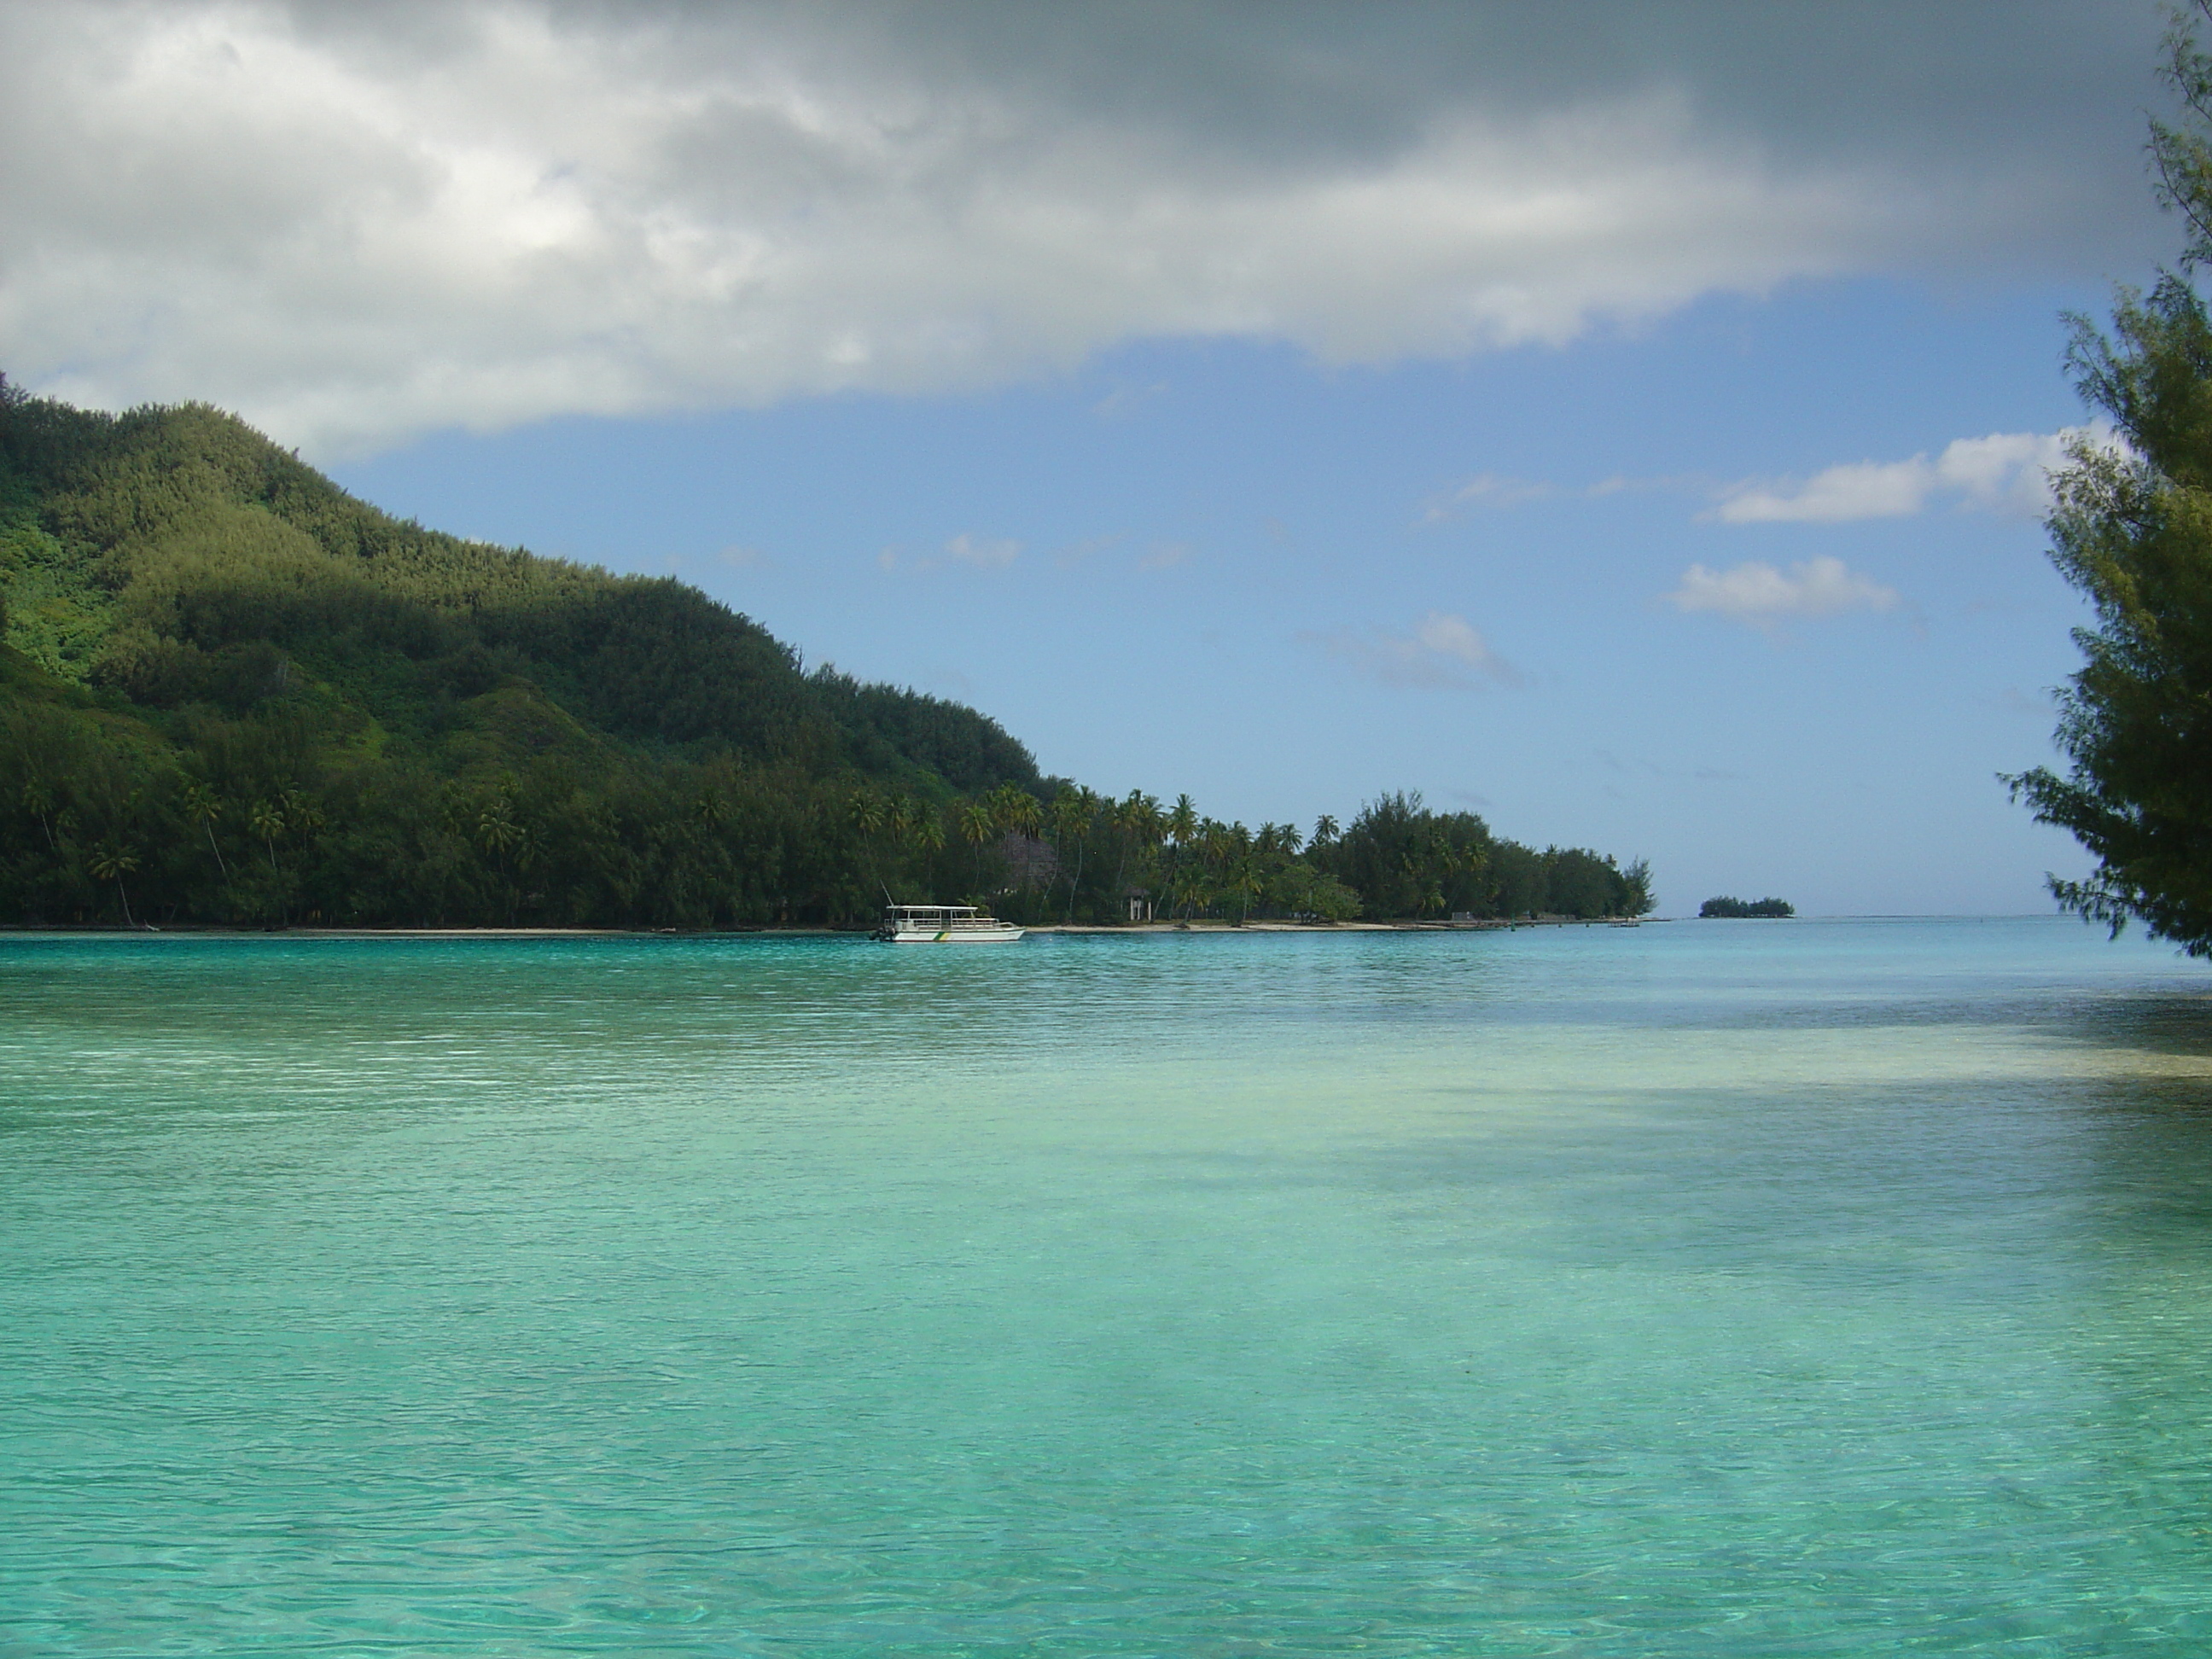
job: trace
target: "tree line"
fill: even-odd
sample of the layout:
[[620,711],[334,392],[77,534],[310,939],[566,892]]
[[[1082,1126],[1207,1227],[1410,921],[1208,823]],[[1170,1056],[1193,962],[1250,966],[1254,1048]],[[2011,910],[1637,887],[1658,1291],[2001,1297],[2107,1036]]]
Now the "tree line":
[[1795,916],[1794,906],[1786,901],[1771,896],[1747,902],[1731,896],[1720,896],[1703,901],[1698,912],[1699,919],[1788,919]]
[[1436,814],[1403,794],[1372,801],[1348,824],[1243,826],[1138,793],[1116,799],[1041,775],[1030,751],[995,721],[960,704],[804,665],[765,629],[677,580],[635,577],[439,534],[362,504],[228,415],[199,405],[104,415],[25,396],[0,386],[0,916],[33,924],[698,927],[864,926],[888,902],[981,902],[1027,922],[1218,918],[1636,914],[1650,906],[1648,872],[1582,849],[1530,849],[1496,837],[1474,814]]
[[167,742],[100,708],[14,698],[0,704],[0,913],[27,925],[553,926],[693,928],[866,925],[890,902],[979,902],[1026,924],[1217,920],[1639,915],[1652,907],[1648,869],[1577,848],[1532,849],[1493,836],[1474,813],[1436,814],[1402,793],[1370,803],[1344,827],[1324,817],[1308,837],[1289,824],[1230,823],[1138,792],[1116,800],[1078,787],[996,789],[945,799],[737,757],[628,758],[586,766],[559,754],[486,773],[446,776],[416,757],[349,754],[307,709],[280,708],[235,720],[210,708],[182,710]]

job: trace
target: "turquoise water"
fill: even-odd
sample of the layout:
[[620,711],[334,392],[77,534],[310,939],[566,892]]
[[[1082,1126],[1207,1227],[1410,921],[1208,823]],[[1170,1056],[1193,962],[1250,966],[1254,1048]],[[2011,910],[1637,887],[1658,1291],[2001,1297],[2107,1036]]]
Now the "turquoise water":
[[1034,939],[1012,950],[893,950],[848,940],[0,939],[0,1654],[1221,1656],[2204,1655],[2212,1631],[2212,969],[2058,921],[1705,924],[1486,933]]

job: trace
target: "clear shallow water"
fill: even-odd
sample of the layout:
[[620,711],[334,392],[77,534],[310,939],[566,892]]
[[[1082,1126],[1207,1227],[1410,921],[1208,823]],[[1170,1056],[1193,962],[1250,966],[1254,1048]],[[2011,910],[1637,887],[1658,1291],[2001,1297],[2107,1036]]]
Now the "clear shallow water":
[[2203,1655],[2212,1626],[2212,969],[2057,921],[1679,925],[1490,934],[1036,939],[1011,951],[892,951],[847,940],[604,941],[0,940],[0,1654],[911,1655]]

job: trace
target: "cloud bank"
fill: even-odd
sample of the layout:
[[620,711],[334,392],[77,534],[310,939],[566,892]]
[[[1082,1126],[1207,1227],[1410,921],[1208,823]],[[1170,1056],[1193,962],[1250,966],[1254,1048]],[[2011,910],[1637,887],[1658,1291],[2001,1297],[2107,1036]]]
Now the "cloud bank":
[[2121,0],[1788,8],[1595,0],[1569,20],[1516,4],[1019,7],[951,0],[933,6],[457,0],[446,4],[94,0],[63,6],[0,3],[0,362],[17,380],[98,405],[207,396],[323,456],[374,448],[434,427],[750,404],[839,391],[934,393],[1060,368],[1138,336],[1214,336],[1288,342],[1333,363],[1452,356],[1655,316],[1711,291],[1759,293],[1791,278],[1875,270],[2108,263],[2117,245],[2142,246],[2138,124],[2157,17]]
[[1766,630],[1786,619],[1825,617],[1857,611],[1887,611],[1900,604],[1896,591],[1850,571],[1839,558],[1823,556],[1792,565],[1787,574],[1764,562],[1750,561],[1721,573],[1693,562],[1667,600],[1684,612],[1706,612]]
[[1414,690],[1468,690],[1481,683],[1510,685],[1521,684],[1520,672],[1491,648],[1479,632],[1460,616],[1431,611],[1408,634],[1399,634],[1386,629],[1345,630],[1304,636],[1360,674],[1386,685]]
[[1715,514],[1724,522],[1835,522],[1916,514],[1941,501],[2017,517],[2039,518],[2051,508],[2050,470],[2066,464],[2066,445],[2083,433],[2070,429],[2056,434],[1998,434],[1954,441],[1932,459],[1924,453],[1893,463],[1868,462],[1831,467],[1799,483],[1738,486],[1725,494]]

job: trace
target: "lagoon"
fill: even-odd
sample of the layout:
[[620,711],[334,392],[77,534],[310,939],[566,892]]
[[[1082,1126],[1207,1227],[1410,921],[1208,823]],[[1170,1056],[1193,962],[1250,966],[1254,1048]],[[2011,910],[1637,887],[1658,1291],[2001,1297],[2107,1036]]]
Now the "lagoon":
[[0,1654],[1293,1656],[2202,1655],[2212,1642],[2212,969],[2055,917],[1992,921],[1715,922],[1494,933],[1039,937],[998,951],[890,950],[846,939],[0,938]]

